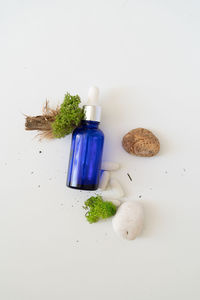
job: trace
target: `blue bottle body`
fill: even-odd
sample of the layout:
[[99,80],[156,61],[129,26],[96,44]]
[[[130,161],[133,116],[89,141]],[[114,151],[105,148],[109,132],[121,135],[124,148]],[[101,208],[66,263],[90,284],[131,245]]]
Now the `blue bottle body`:
[[89,121],[83,120],[80,127],[76,128],[73,133],[72,136],[71,150],[68,169],[67,184],[68,187],[85,190],[96,190],[98,187],[101,168],[102,154],[103,153],[104,135],[102,131],[98,128],[99,122],[93,121]]

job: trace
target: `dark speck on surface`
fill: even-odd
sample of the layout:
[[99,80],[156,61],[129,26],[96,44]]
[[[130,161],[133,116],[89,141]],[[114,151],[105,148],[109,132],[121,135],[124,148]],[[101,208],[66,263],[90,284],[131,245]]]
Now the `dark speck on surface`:
[[74,207],[73,204],[72,207]]
[[132,180],[132,178],[129,173],[127,173],[127,174],[129,178],[131,182]]
[[33,170],[32,172],[31,170],[31,175],[34,174]]
[[142,198],[142,195],[139,195],[139,198]]
[[165,171],[165,174],[168,174],[168,171]]
[[39,154],[43,153],[41,152],[43,151],[39,150]]
[[183,171],[186,172],[186,170],[187,169],[183,168]]
[[40,188],[40,185],[38,185],[38,188]]
[[80,240],[76,240],[77,244],[79,241]]

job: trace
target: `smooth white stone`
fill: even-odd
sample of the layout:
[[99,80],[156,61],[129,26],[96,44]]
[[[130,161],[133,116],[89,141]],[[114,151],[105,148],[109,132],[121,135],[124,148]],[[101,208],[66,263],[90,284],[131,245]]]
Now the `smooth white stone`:
[[116,214],[113,218],[112,222],[114,231],[120,236],[124,238],[124,239],[133,240],[141,233],[143,227],[144,221],[144,213],[142,205],[138,202],[133,201],[135,202],[127,201],[129,202],[124,202],[118,209]]
[[107,188],[110,178],[110,172],[108,171],[103,171],[102,175],[101,175],[99,187],[101,190],[105,190]]
[[101,167],[102,170],[110,171],[114,171],[118,169],[119,169],[120,165],[120,164],[115,162],[103,161]]

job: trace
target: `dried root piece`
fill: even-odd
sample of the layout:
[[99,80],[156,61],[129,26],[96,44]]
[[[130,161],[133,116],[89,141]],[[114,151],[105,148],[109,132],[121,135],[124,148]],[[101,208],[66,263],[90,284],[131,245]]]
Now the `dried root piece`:
[[68,93],[64,96],[64,100],[62,104],[54,109],[50,108],[47,100],[46,103],[44,107],[43,106],[43,111],[42,115],[36,116],[26,116],[25,129],[28,130],[38,130],[39,132],[40,139],[47,138],[45,139],[60,138],[66,135],[71,133],[74,129],[74,128],[78,126],[83,118],[84,114],[83,109],[79,107],[81,101],[78,95],[73,96]]
[[52,124],[55,120],[57,115],[58,115],[60,108],[58,105],[55,110],[49,107],[49,103],[47,100],[42,110],[43,111],[42,115],[34,116],[26,116],[25,126],[25,130],[36,130],[41,131],[39,134],[40,138],[47,138],[49,139],[54,138],[52,127]]

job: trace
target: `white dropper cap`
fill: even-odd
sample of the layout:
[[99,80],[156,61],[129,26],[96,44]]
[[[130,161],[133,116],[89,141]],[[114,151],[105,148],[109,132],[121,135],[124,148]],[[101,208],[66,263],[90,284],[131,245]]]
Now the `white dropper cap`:
[[89,88],[88,95],[88,99],[87,104],[90,105],[98,105],[99,103],[99,89],[96,87],[92,86]]
[[89,88],[88,96],[88,100],[86,105],[84,105],[84,111],[85,117],[84,115],[84,120],[91,121],[101,122],[100,121],[101,115],[101,108],[99,105],[99,89],[96,87],[93,86]]

